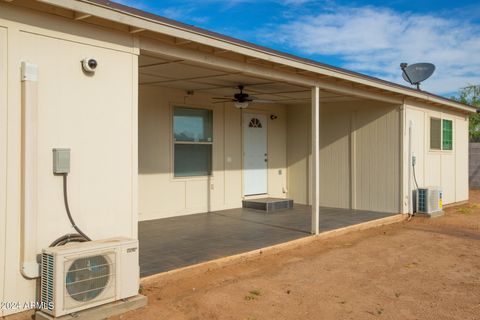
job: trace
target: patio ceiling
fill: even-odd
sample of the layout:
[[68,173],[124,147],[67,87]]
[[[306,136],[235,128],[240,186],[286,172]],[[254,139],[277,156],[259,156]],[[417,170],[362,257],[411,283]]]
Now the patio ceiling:
[[[141,54],[139,58],[139,84],[143,86],[157,86],[166,87],[207,94],[216,97],[232,97],[234,93],[238,93],[238,85],[245,85],[245,92],[253,95],[259,99],[269,100],[273,102],[284,104],[289,104],[310,103],[311,97],[311,88],[305,87],[284,82],[274,81],[267,78],[248,76],[238,72],[234,72],[219,68],[209,66],[207,67],[194,62],[177,59],[167,56],[153,56]],[[358,97],[343,95],[325,90],[321,90],[321,97],[323,102],[345,101],[358,100]]]

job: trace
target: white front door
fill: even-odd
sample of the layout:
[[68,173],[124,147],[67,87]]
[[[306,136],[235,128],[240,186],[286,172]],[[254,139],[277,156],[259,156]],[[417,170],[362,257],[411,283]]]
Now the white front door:
[[267,169],[268,165],[267,160],[267,120],[266,115],[245,113],[243,117],[243,175],[244,195],[248,195],[267,194]]

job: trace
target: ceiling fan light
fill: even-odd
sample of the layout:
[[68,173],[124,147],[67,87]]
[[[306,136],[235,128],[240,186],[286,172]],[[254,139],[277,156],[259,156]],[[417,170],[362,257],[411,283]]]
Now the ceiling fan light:
[[236,101],[235,100],[234,104],[236,108],[240,109],[244,109],[248,107],[249,103],[248,101],[242,101],[244,102]]

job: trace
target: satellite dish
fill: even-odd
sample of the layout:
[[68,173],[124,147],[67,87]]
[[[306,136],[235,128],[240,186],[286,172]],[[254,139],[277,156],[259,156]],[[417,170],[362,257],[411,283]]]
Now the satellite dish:
[[420,83],[427,79],[434,73],[435,69],[435,65],[431,63],[418,63],[410,65],[406,63],[401,63],[400,66],[403,72],[402,75],[404,80],[408,82],[413,85],[416,85],[418,90],[420,90]]

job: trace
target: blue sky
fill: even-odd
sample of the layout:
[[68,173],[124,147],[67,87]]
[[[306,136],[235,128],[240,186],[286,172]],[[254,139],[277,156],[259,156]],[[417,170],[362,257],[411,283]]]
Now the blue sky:
[[118,2],[186,23],[293,54],[399,83],[406,84],[401,78],[400,63],[431,62],[437,66],[433,76],[422,85],[422,89],[448,97],[455,94],[459,89],[470,84],[480,84],[480,3],[473,1],[433,1],[412,1],[400,0],[388,2],[376,0],[372,1],[259,0],[165,0],[161,1],[145,0],[115,0]]

